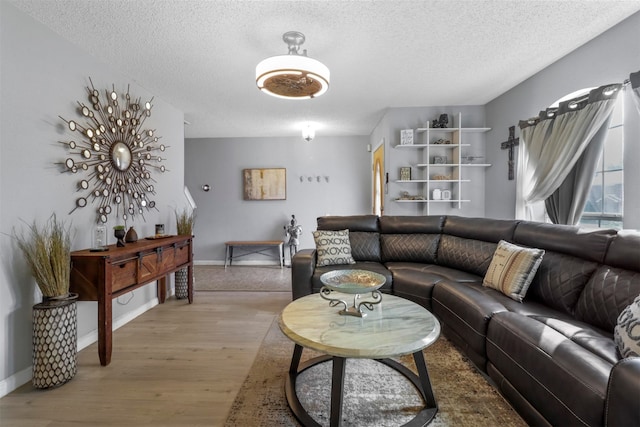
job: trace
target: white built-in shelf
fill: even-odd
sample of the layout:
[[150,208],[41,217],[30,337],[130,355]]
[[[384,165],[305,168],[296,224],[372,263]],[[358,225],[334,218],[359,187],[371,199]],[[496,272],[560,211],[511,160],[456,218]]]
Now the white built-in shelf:
[[472,145],[470,144],[466,144],[462,143],[464,144],[403,144],[405,145],[400,144],[396,145],[395,148],[406,149],[419,149],[429,147],[435,147],[450,148],[452,149],[458,147],[468,147]]
[[415,167],[456,167],[460,166],[465,167],[489,167],[492,165],[490,164],[463,164],[465,163],[457,164],[437,164],[429,163],[431,164],[419,163],[421,164],[416,164]]
[[467,182],[471,182],[471,180],[467,179],[458,179],[446,180],[426,179],[414,179],[410,180],[397,180],[394,182],[401,183],[456,183],[460,182],[464,183]]

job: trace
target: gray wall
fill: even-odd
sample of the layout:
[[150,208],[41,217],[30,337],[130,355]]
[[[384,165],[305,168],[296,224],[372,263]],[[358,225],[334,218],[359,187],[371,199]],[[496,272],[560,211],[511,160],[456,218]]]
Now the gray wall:
[[[500,143],[508,138],[508,126],[517,125],[519,120],[532,117],[561,97],[578,89],[621,82],[628,78],[630,73],[640,69],[640,13],[636,13],[600,36],[551,65],[486,105],[487,125],[493,129],[487,136],[487,158],[493,165],[487,172],[486,217],[503,218],[515,218],[515,181],[507,180],[507,152],[500,149]],[[625,189],[624,224],[625,228],[640,229],[640,168],[635,167],[640,161],[640,120],[635,109],[627,108],[626,112],[634,116],[636,120],[626,120],[630,125],[625,127],[625,172],[624,181]],[[526,52],[521,52],[522,60],[526,62]],[[520,135],[517,127],[516,136]]]
[[[76,101],[85,101],[89,76],[99,90],[115,87],[120,94],[131,84],[130,93],[145,100],[153,96],[130,79],[115,72],[106,64],[98,62],[94,57],[53,33],[6,2],[0,2],[0,86],[1,90],[0,169],[0,397],[31,378],[31,306],[40,301],[36,287],[23,259],[9,235],[14,227],[19,228],[35,220],[42,224],[54,212],[62,219],[69,221],[75,234],[72,250],[90,247],[95,215],[92,204],[67,216],[75,204],[78,175],[62,174],[54,163],[64,161],[68,150],[57,141],[72,139],[58,116],[79,119]],[[170,232],[175,230],[173,208],[187,203],[183,195],[184,145],[183,114],[156,96],[151,116],[147,122],[170,148],[166,152],[168,172],[163,175],[154,172],[157,210],[146,215],[146,224],[140,219],[133,223],[140,236],[151,235],[156,222],[166,223]],[[151,284],[115,301],[113,305],[114,324],[119,325],[156,303],[155,285]],[[78,336],[80,345],[87,345],[97,339],[97,303],[81,301],[78,305]],[[109,219],[108,230],[115,224],[115,219]],[[118,350],[116,345],[113,352],[116,359]]]
[[[294,213],[304,231],[300,239],[300,248],[314,247],[311,231],[315,230],[317,217],[325,215],[341,215],[364,214],[371,212],[371,153],[367,151],[368,137],[335,137],[318,135],[310,144],[296,137],[280,138],[238,138],[186,139],[185,144],[185,181],[197,205],[195,230],[194,259],[202,263],[223,263],[226,240],[276,240],[284,238],[284,227]],[[244,168],[286,168],[286,200],[256,201],[243,201],[242,172]],[[238,260],[255,263],[274,262],[260,255],[249,255]],[[204,192],[201,187],[204,183],[211,186],[210,192]],[[307,177],[313,177],[312,182],[308,181]],[[315,179],[320,175],[320,183]]]

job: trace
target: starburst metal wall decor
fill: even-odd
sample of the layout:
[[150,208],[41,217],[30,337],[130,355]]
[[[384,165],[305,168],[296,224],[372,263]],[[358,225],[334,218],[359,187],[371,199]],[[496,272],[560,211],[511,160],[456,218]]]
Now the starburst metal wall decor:
[[71,156],[65,160],[63,167],[65,172],[84,175],[78,182],[78,191],[83,194],[76,199],[76,205],[70,213],[88,205],[88,198],[92,204],[96,204],[97,222],[106,223],[110,214],[114,214],[117,219],[126,221],[138,214],[144,219],[144,212],[155,208],[156,203],[149,198],[156,194],[151,171],[166,172],[165,166],[160,164],[165,159],[160,156],[168,148],[159,142],[159,137],[155,135],[155,129],[144,128],[144,122],[151,114],[153,98],[143,104],[140,98],[133,100],[129,93],[129,87],[124,95],[119,95],[113,88],[104,92],[104,99],[89,78],[91,86],[87,86],[88,105],[78,101],[78,112],[81,117],[79,121],[63,119],[69,130],[77,136],[76,140],[58,141],[67,146]]

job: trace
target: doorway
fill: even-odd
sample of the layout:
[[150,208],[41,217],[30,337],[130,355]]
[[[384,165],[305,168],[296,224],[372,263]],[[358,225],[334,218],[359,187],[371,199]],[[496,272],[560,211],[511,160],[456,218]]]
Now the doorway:
[[380,144],[373,153],[373,163],[372,167],[373,173],[373,194],[372,201],[373,199],[372,213],[381,217],[384,213],[384,195],[386,182],[385,180],[384,157],[384,139],[382,139]]

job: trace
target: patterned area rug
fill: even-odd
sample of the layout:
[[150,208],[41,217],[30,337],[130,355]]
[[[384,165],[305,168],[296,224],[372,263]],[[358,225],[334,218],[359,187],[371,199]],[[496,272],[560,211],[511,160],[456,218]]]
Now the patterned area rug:
[[[424,351],[433,388],[440,409],[430,426],[527,426],[524,422],[502,397],[471,365],[453,346],[447,339],[442,336],[435,343]],[[422,401],[412,384],[393,370],[375,361],[359,359],[347,359],[343,411],[343,426],[369,426],[382,427],[402,425],[411,419],[422,406]],[[284,381],[290,362],[294,344],[282,334],[276,320],[272,325],[262,344],[257,357],[233,404],[225,424],[226,427],[245,426],[299,426],[297,421],[288,408],[284,394]],[[315,366],[302,373],[297,380],[298,395],[302,404],[316,421],[325,426],[329,421],[331,362]],[[414,369],[412,356],[406,356],[399,359],[403,364]],[[319,354],[305,349],[303,353],[303,361]]]
[[291,269],[277,266],[231,266],[226,269],[222,266],[196,265],[194,268],[194,290],[199,291],[248,291],[291,292]]

